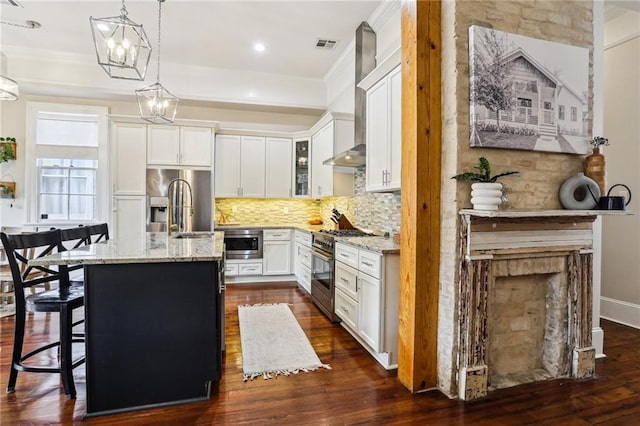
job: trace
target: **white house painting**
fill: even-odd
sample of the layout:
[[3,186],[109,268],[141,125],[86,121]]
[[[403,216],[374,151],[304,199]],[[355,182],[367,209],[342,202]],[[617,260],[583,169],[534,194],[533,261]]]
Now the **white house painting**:
[[471,131],[470,146],[475,147],[503,148],[579,154],[586,154],[589,146],[588,131],[588,88],[589,54],[588,49],[526,37],[472,25],[469,29],[470,47],[470,111]]

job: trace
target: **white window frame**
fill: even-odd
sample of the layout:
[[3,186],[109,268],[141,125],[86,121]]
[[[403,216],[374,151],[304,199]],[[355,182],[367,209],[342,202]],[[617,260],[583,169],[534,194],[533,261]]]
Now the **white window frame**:
[[[109,189],[109,150],[108,143],[109,129],[108,120],[109,108],[101,106],[37,102],[27,102],[26,128],[25,165],[25,178],[26,210],[27,222],[39,225],[73,225],[79,223],[75,221],[41,220],[38,214],[38,172],[39,168],[37,164],[37,121],[39,112],[44,111],[48,112],[72,114],[93,114],[98,116],[98,145],[96,187],[96,222],[107,222],[109,215],[110,194]],[[64,146],[51,146],[55,150],[65,150]],[[80,148],[88,150],[97,148]],[[54,154],[49,157],[56,158]]]

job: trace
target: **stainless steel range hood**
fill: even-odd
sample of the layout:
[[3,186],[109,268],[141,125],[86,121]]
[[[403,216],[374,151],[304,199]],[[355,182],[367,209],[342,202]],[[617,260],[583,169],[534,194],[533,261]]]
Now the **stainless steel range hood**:
[[356,31],[355,44],[355,100],[354,123],[354,142],[355,146],[346,151],[337,154],[333,157],[324,161],[322,164],[347,167],[358,167],[366,164],[366,91],[358,87],[358,83],[376,67],[376,34],[367,22],[362,22]]

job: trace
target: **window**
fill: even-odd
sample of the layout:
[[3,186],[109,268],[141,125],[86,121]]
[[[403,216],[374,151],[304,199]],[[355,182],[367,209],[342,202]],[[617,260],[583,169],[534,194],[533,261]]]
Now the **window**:
[[571,121],[577,121],[577,108],[575,107],[571,107]]
[[532,100],[530,99],[522,98],[518,98],[518,106],[522,107],[526,107],[531,108],[532,104]]
[[553,110],[552,103],[548,101],[544,101],[543,104],[544,111],[545,110]]
[[28,123],[26,157],[27,164],[26,181],[29,194],[28,215],[32,223],[85,223],[107,220],[108,213],[107,209],[108,197],[104,197],[108,179],[107,166],[107,108],[88,106],[60,104],[29,103],[27,117]]
[[38,207],[38,217],[45,217],[49,220],[64,221],[92,221],[96,219],[96,187],[97,161],[93,160],[45,159],[38,159],[39,192]]
[[565,120],[565,109],[564,105],[559,105],[558,115],[558,119],[561,120]]

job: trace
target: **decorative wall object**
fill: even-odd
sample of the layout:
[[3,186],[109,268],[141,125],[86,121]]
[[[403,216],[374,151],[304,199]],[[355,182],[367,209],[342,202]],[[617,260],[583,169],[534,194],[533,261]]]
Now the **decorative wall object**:
[[588,49],[518,35],[472,25],[469,29],[470,63],[470,146],[527,150],[580,154],[586,154],[588,147],[588,91],[589,53]]

